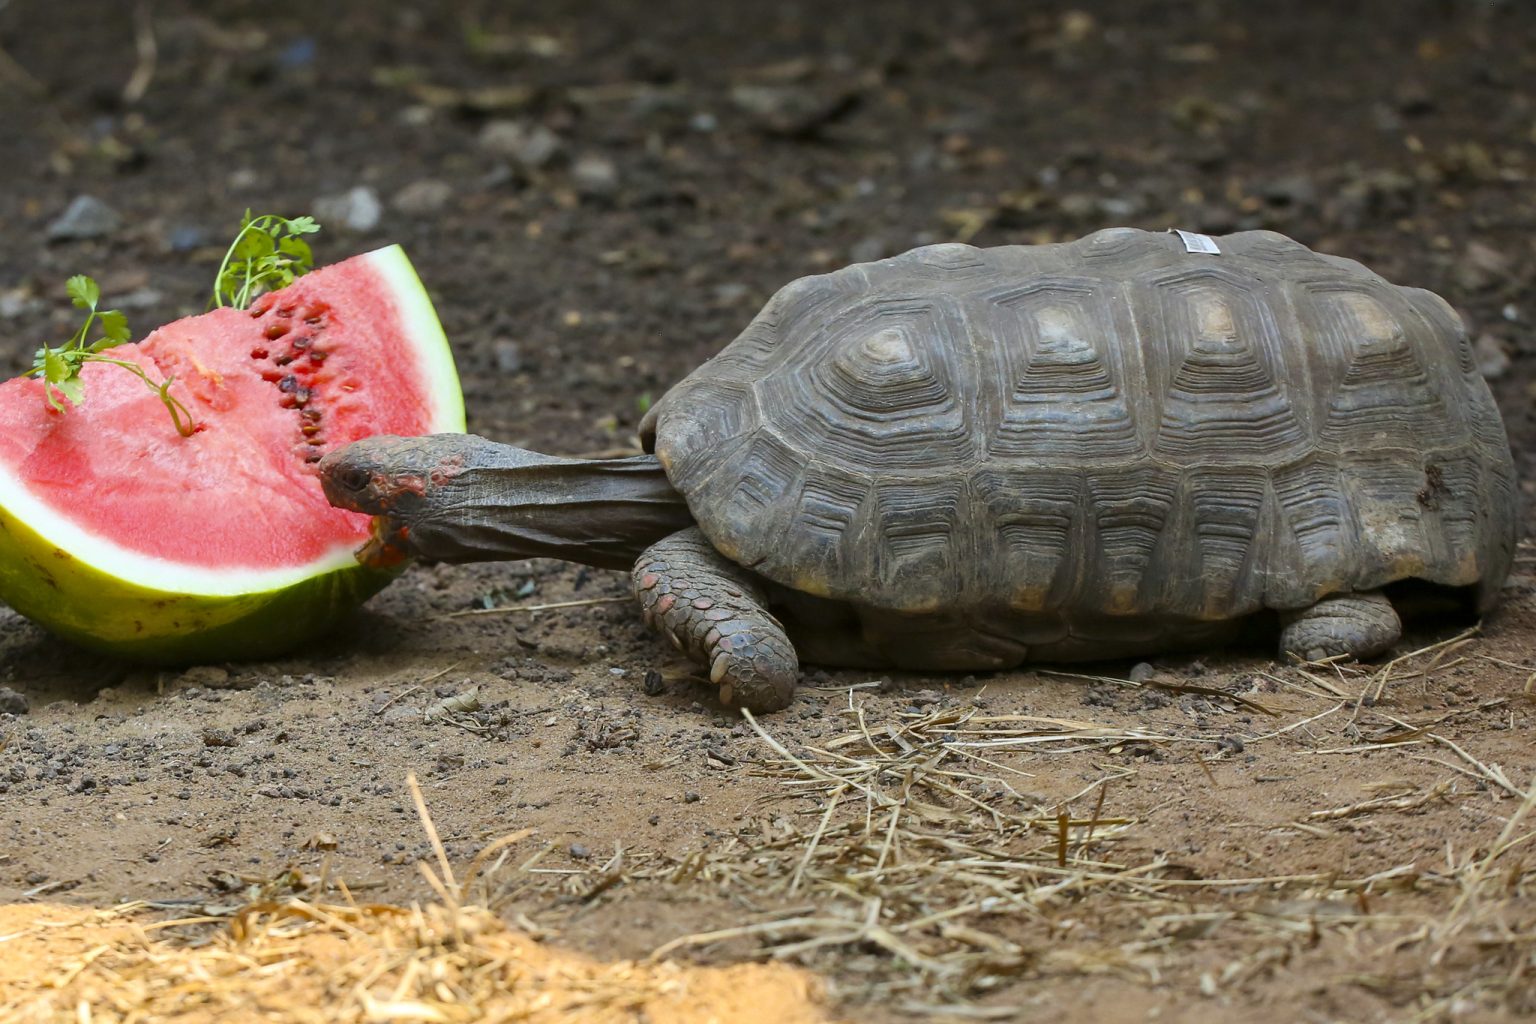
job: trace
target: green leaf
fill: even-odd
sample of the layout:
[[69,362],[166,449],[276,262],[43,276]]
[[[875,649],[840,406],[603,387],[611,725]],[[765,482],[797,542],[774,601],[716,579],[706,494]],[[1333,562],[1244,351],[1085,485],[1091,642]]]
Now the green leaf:
[[290,257],[296,262],[301,264],[308,268],[313,266],[313,256],[310,246],[300,238],[294,237],[285,237],[279,241],[278,246],[279,252]]
[[227,306],[244,309],[256,295],[291,284],[297,277],[313,269],[313,255],[308,245],[296,236],[318,232],[321,226],[310,216],[287,219],[271,213],[253,217],[249,210],[216,275],[210,307]]
[[111,344],[122,344],[127,342],[131,336],[125,314],[117,310],[108,310],[98,314],[102,332]]
[[73,304],[77,307],[83,309],[94,309],[100,298],[100,292],[97,283],[91,278],[85,275],[75,275],[68,279],[66,287]]
[[83,384],[78,377],[73,377],[51,383],[53,388],[61,394],[73,405],[81,405],[84,401],[84,391]]
[[272,251],[275,243],[271,234],[257,227],[253,226],[245,229],[235,245],[234,256],[237,260],[252,260]]
[[58,385],[72,376],[72,369],[69,363],[58,350],[48,350],[44,356],[44,380],[50,384]]

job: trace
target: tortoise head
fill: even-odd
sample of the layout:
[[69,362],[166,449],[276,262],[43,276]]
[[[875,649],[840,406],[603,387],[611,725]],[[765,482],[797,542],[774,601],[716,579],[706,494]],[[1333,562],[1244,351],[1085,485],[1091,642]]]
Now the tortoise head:
[[358,553],[359,561],[378,567],[394,564],[417,552],[412,535],[443,508],[454,505],[455,481],[476,463],[477,450],[489,442],[469,435],[441,434],[422,437],[377,436],[363,439],[328,454],[318,465],[324,495],[334,506],[375,516],[371,540]]

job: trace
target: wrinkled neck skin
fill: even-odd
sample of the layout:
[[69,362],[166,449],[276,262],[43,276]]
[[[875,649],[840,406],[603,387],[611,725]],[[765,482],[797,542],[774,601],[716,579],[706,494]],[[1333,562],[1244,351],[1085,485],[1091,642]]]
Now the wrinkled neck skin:
[[469,435],[437,435],[424,438],[369,438],[328,457],[319,469],[331,503],[376,515],[375,539],[358,554],[361,561],[382,566],[405,556],[455,563],[549,557],[605,568],[628,569],[653,542],[694,524],[685,501],[671,486],[659,461],[650,454],[608,461],[552,457]]

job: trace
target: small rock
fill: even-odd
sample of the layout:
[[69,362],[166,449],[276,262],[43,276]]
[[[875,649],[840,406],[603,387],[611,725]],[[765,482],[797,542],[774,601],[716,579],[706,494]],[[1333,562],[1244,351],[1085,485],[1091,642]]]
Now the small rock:
[[696,803],[701,799],[700,794],[694,791],[685,791],[683,798],[685,803]]
[[1474,344],[1474,352],[1477,368],[1486,380],[1496,380],[1501,378],[1510,370],[1511,360],[1499,339],[1491,334],[1485,333],[1479,335]]
[[101,201],[89,195],[80,195],[73,200],[62,214],[47,227],[46,236],[51,241],[60,241],[99,238],[115,232],[121,225],[121,218],[116,211]]
[[653,668],[646,670],[643,679],[643,689],[645,694],[652,697],[659,696],[665,691],[664,680],[661,672]]
[[201,737],[204,747],[235,747],[238,741],[232,733],[227,730],[210,727],[202,730]]
[[190,667],[178,677],[177,684],[188,687],[204,687],[210,689],[220,689],[229,688],[230,673],[223,667],[208,665]]
[[868,236],[855,243],[849,250],[850,261],[854,263],[864,263],[876,261],[885,257],[889,252],[889,247],[885,240],[878,236]]
[[748,285],[738,282],[725,282],[715,286],[712,290],[712,297],[716,306],[723,308],[728,308],[736,305],[751,297],[751,289]]
[[498,372],[509,375],[518,373],[523,369],[523,363],[520,347],[516,341],[501,338],[493,343],[493,358]]
[[346,192],[316,198],[312,207],[317,220],[325,226],[338,225],[355,232],[368,232],[377,227],[382,218],[383,206],[376,192],[369,186],[357,186]]
[[45,309],[47,305],[43,300],[33,295],[30,289],[23,287],[18,287],[0,293],[0,319],[13,319],[39,312]]
[[1112,709],[1117,707],[1120,694],[1119,687],[1101,684],[1090,687],[1080,699],[1085,706],[1107,707]]
[[569,853],[572,858],[578,860],[587,860],[591,855],[589,848],[582,844],[578,843],[572,843],[569,848]]
[[29,702],[25,695],[8,687],[0,687],[0,713],[15,715],[20,715],[28,713],[30,707]]
[[207,231],[196,225],[175,225],[168,230],[166,236],[166,246],[173,252],[188,252],[202,247],[211,244],[211,239]]
[[275,55],[278,66],[286,70],[299,70],[313,65],[318,55],[319,45],[313,36],[301,36],[288,43]]
[[442,210],[455,195],[452,186],[443,181],[435,179],[424,179],[410,183],[395,193],[390,204],[400,212],[410,216],[426,215]]
[[814,135],[822,128],[846,114],[858,103],[859,95],[857,87],[831,84],[815,88],[801,85],[744,83],[732,87],[730,98],[735,106],[749,116],[759,130],[767,134],[793,138],[806,138]]
[[1394,92],[1393,99],[1397,110],[1404,115],[1415,117],[1434,112],[1436,105],[1433,93],[1421,82],[1407,82],[1400,85]]
[[1315,202],[1318,194],[1314,180],[1307,176],[1298,174],[1271,180],[1260,187],[1260,193],[1266,202],[1275,206],[1294,207],[1309,206]]
[[248,191],[254,189],[261,184],[262,176],[253,168],[246,167],[236,169],[229,174],[228,181],[228,186],[231,191],[236,192]]
[[160,304],[164,298],[164,293],[157,289],[148,287],[141,287],[115,297],[111,297],[103,304],[113,308],[129,310],[146,309]]
[[1500,251],[1483,243],[1473,241],[1468,244],[1456,266],[1454,274],[1457,284],[1469,291],[1479,291],[1491,288],[1506,280],[1510,274],[1510,263],[1508,257]]
[[481,147],[491,152],[508,156],[527,168],[537,169],[547,165],[565,148],[561,138],[546,126],[530,122],[510,120],[495,120],[486,124],[478,137]]
[[612,196],[619,188],[619,178],[617,168],[613,161],[603,156],[595,154],[586,154],[577,159],[571,169],[572,179],[579,193],[589,197],[602,198]]
[[382,714],[382,721],[386,724],[402,724],[411,723],[421,720],[422,712],[418,708],[402,705],[398,705],[387,710]]
[[428,104],[413,104],[403,107],[398,111],[397,118],[403,126],[419,128],[430,124],[437,119],[437,109]]
[[1150,663],[1143,661],[1132,666],[1127,675],[1129,681],[1137,683],[1144,683],[1150,680],[1156,675],[1156,671]]

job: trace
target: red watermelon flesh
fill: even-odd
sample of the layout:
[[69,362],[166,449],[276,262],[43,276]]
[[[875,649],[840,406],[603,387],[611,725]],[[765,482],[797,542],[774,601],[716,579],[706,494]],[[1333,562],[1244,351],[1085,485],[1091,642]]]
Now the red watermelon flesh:
[[[123,368],[94,362],[82,370],[85,402],[62,412],[49,409],[40,380],[19,377],[0,385],[0,528],[14,521],[60,554],[121,582],[174,595],[239,596],[270,594],[328,573],[355,570],[352,552],[368,538],[369,517],[330,507],[320,488],[315,467],[323,453],[379,432],[405,435],[463,430],[463,406],[452,358],[431,305],[401,249],[391,247],[315,271],[284,290],[263,296],[248,310],[220,309],[164,326],[139,343],[111,349],[110,356],[140,364],[155,381],[174,375],[171,393],[189,409],[198,429],[182,438],[156,394]],[[35,618],[36,595],[16,594],[22,571],[0,563],[0,597]]]

